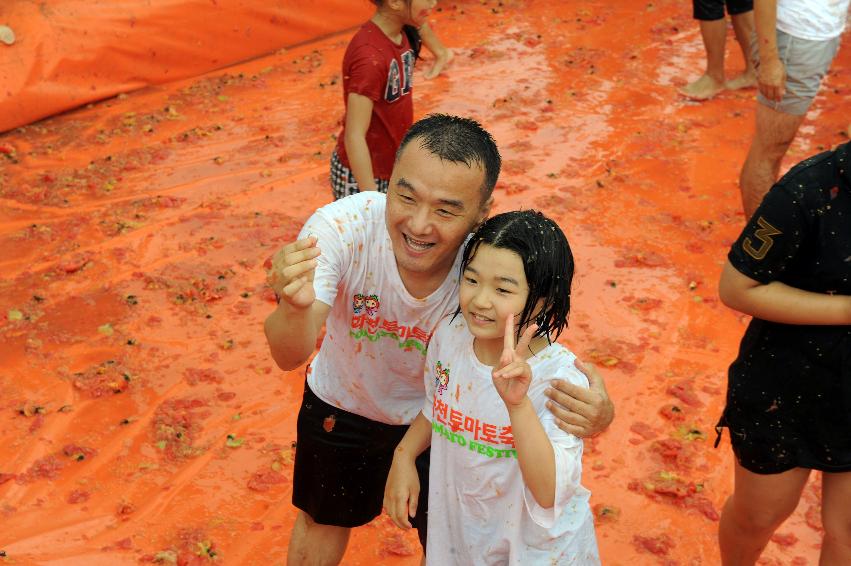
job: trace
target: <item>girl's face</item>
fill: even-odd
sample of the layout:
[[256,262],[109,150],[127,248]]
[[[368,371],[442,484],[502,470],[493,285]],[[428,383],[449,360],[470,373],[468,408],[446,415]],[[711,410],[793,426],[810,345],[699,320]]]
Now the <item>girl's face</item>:
[[516,252],[482,243],[477,249],[473,258],[462,275],[459,293],[461,312],[471,332],[477,340],[497,343],[501,347],[505,331],[505,321],[509,313],[519,316],[525,306],[529,291],[522,260]]

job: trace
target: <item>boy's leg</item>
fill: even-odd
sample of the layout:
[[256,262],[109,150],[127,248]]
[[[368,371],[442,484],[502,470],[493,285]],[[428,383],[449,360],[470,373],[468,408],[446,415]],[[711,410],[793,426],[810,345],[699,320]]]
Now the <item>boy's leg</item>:
[[351,529],[329,525],[317,524],[305,511],[299,510],[292,532],[288,549],[287,566],[335,566],[340,563],[345,552]]
[[844,473],[824,473],[822,489],[822,518],[824,530],[824,535],[819,564],[821,566],[835,566],[851,564],[851,472]]
[[703,75],[680,90],[683,95],[696,100],[706,100],[723,90],[725,81],[724,68],[725,50],[727,29],[724,17],[724,0],[693,0],[694,19],[699,21],[700,29],[707,60],[706,69]]
[[723,509],[719,529],[719,542],[723,566],[749,566],[755,563],[774,531],[795,509],[810,472],[808,469],[798,468],[776,474],[757,474],[749,471],[736,462],[734,492],[728,499]]
[[740,74],[726,83],[726,87],[733,90],[753,87],[756,86],[756,74],[751,55],[751,39],[754,32],[753,7],[752,1],[742,2],[740,8],[744,11],[738,12],[734,12],[732,7],[729,8],[730,12],[736,39],[740,47],[745,64],[745,70]]

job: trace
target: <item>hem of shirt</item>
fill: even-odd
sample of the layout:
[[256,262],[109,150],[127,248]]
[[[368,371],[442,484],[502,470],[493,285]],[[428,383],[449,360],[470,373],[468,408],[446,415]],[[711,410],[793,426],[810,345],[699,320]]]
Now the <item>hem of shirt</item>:
[[840,31],[834,35],[826,36],[820,36],[808,35],[797,30],[792,31],[788,29],[784,29],[784,27],[779,21],[776,25],[777,30],[795,38],[810,41],[818,41],[816,42],[830,41],[842,36],[845,30],[845,25]]

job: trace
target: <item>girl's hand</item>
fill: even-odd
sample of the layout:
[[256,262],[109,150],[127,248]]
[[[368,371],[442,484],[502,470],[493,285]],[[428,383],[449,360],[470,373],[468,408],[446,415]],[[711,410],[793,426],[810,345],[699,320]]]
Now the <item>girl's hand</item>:
[[494,368],[492,375],[493,382],[500,396],[508,408],[519,405],[525,400],[532,377],[531,367],[525,360],[525,355],[529,350],[529,346],[537,328],[535,324],[530,325],[523,334],[515,348],[514,341],[514,325],[513,314],[508,314],[505,327],[504,346],[500,359],[499,366]]
[[416,516],[420,486],[419,479],[414,460],[409,458],[400,458],[394,457],[385,488],[383,506],[396,526],[406,529],[413,528],[408,518]]

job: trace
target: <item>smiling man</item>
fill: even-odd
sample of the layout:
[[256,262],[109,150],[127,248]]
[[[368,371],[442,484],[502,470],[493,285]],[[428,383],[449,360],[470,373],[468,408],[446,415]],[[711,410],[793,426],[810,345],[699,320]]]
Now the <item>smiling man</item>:
[[[299,509],[289,546],[288,564],[334,565],[342,560],[351,528],[368,523],[381,512],[385,484],[394,449],[421,408],[425,397],[423,374],[427,341],[441,318],[457,309],[460,248],[472,230],[488,216],[501,161],[494,139],[476,121],[447,115],[431,115],[414,124],[400,144],[387,195],[374,192],[358,193],[321,208],[305,224],[297,241],[287,245],[275,256],[268,280],[280,298],[278,308],[266,319],[265,330],[272,356],[282,369],[293,369],[304,363],[312,353],[323,323],[327,330],[321,349],[308,368],[303,401],[298,417],[293,502]],[[592,369],[587,370],[591,390],[560,381],[551,392],[552,410],[562,428],[579,436],[589,436],[606,428],[613,418],[613,408],[601,379]],[[415,524],[424,543],[426,529],[428,453],[418,460],[422,489]]]

